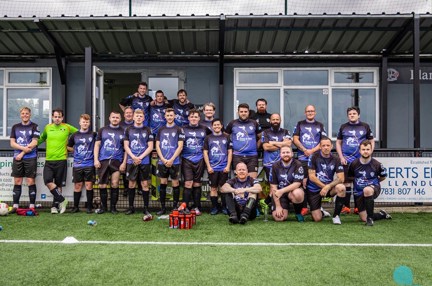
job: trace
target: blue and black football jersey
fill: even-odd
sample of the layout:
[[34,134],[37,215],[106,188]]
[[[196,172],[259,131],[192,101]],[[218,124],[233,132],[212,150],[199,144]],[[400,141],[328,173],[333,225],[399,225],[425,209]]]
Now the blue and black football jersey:
[[120,103],[123,106],[131,106],[134,110],[139,109],[144,111],[145,117],[144,125],[149,127],[150,119],[149,121],[150,108],[150,104],[153,99],[147,94],[143,96],[137,95],[139,96],[131,95],[130,95],[122,99]]
[[156,136],[159,129],[164,126],[166,125],[165,112],[167,106],[165,103],[161,105],[154,104],[156,105],[150,107],[150,124],[151,130],[153,135]]
[[133,120],[131,121],[121,121],[119,125],[125,130],[130,126],[133,126],[134,122]]
[[[230,185],[233,189],[248,188],[252,187],[256,184],[260,184],[258,180],[249,176],[244,180],[246,181],[240,181],[237,177],[229,180],[226,183]],[[241,206],[245,206],[247,202],[249,195],[248,191],[247,193],[246,191],[243,195],[234,195],[234,198],[237,204]]]
[[124,130],[121,126],[114,127],[110,126],[106,126],[99,129],[96,141],[101,141],[99,153],[99,161],[106,160],[111,160],[109,159],[117,160],[121,162],[123,161],[124,150],[123,145],[124,134]]
[[[281,128],[275,131],[273,128],[265,129],[262,133],[262,144],[271,142],[269,141],[274,141],[281,142],[286,139],[291,139],[291,136],[288,130]],[[280,152],[279,150],[273,151],[266,151],[264,150],[263,162],[263,166],[270,168],[276,162],[280,160]]]
[[[301,143],[306,149],[311,149],[317,146],[320,142],[322,136],[326,136],[326,132],[324,127],[322,123],[317,121],[310,122],[306,120],[301,120],[303,121],[299,121],[294,129],[293,136],[298,136]],[[298,150],[297,155],[298,160],[303,161],[308,161],[308,156],[304,155],[304,151]]]
[[74,167],[94,167],[94,147],[96,139],[97,134],[91,130],[87,130],[86,132],[77,131],[77,132],[71,135],[68,141],[68,147],[73,147],[74,150],[73,159],[74,157],[73,164]]
[[184,136],[185,136],[183,149],[182,153],[182,157],[194,163],[196,163],[203,159],[203,153],[204,139],[210,132],[206,126],[200,125],[194,126],[187,125],[183,127]]
[[350,165],[348,172],[348,177],[354,177],[354,195],[359,196],[363,194],[363,189],[368,186],[375,185],[380,185],[379,177],[387,177],[387,173],[385,168],[380,162],[373,158],[366,164],[363,164],[360,160],[360,158],[356,158]]
[[299,182],[302,183],[304,176],[304,169],[301,162],[293,158],[286,167],[281,160],[275,163],[272,167],[270,174],[269,183],[273,185],[277,185],[277,188],[280,189],[284,188],[290,185],[295,182]]
[[[125,132],[125,136],[124,141],[128,141],[129,147],[133,155],[137,156],[137,157],[144,153],[148,146],[148,142],[153,140],[153,135],[149,127],[144,126],[138,127],[132,125],[127,128]],[[141,160],[141,165],[150,164],[150,154]],[[129,155],[127,157],[127,164],[133,164],[133,161]]]
[[169,101],[169,102],[172,106],[175,112],[175,124],[180,127],[183,127],[189,124],[188,115],[189,117],[189,112],[190,110],[195,108],[194,104],[190,103],[190,102],[183,105],[176,99],[174,99]]
[[228,160],[228,150],[232,148],[232,144],[228,135],[222,133],[219,135],[211,134],[206,137],[204,141],[204,150],[207,150],[210,164],[214,171],[222,171],[226,168]]
[[[12,126],[10,138],[14,138],[16,143],[21,146],[24,147],[28,146],[32,141],[34,139],[38,140],[40,136],[40,132],[37,123],[30,122],[26,125],[19,123]],[[23,155],[23,159],[33,158],[37,157],[37,147],[30,152]],[[21,153],[21,150],[14,150],[14,158]]]
[[[319,151],[310,156],[309,160],[308,165],[309,170],[315,170],[316,176],[322,183],[326,185],[332,182],[336,173],[343,173],[344,169],[340,162],[339,158],[331,153],[330,157],[326,157],[322,156],[321,152]],[[322,189],[310,180],[307,180],[307,188],[312,192],[318,192]]]
[[337,137],[338,140],[342,140],[342,153],[348,163],[352,163],[355,159],[360,157],[360,145],[363,141],[367,139],[369,140],[373,140],[374,136],[368,124],[363,122],[354,123],[348,123],[342,124],[339,130]]
[[233,155],[252,156],[257,156],[257,134],[261,133],[261,129],[256,121],[250,119],[244,120],[237,119],[231,121],[226,128],[226,133],[231,135],[231,139],[233,146]]
[[204,119],[205,120],[200,121],[200,125],[201,124],[205,126],[211,131],[213,131],[212,128],[212,120],[208,120]]
[[[178,147],[178,141],[184,141],[185,135],[184,137],[183,129],[176,125],[170,127],[166,126],[160,128],[156,137],[156,141],[160,142],[159,146],[161,151],[164,158],[168,159],[172,158],[175,152]],[[180,164],[180,155],[174,160],[173,164]],[[159,158],[158,164],[164,165],[163,163]]]

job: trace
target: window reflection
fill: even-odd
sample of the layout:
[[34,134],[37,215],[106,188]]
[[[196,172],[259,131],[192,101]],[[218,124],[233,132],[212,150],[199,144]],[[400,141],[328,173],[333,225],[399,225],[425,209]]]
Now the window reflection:
[[12,89],[8,89],[7,92],[7,134],[5,134],[9,137],[12,126],[17,123],[21,121],[20,116],[20,109],[25,106],[29,107],[32,111],[32,115],[31,120],[39,125],[40,129],[43,129],[44,126],[48,124],[49,118],[49,89],[35,88],[29,89],[25,89],[16,88]]

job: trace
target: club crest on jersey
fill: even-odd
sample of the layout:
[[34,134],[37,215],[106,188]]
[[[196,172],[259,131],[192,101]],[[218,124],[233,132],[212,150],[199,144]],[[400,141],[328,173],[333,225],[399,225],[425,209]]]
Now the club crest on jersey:
[[364,133],[365,132],[361,130],[360,132],[359,130],[360,135],[363,135]]
[[305,173],[304,172],[304,171],[303,167],[299,167],[298,169],[298,173],[301,174]]
[[248,127],[250,128],[248,129],[253,130],[253,127],[251,126]]
[[176,133],[174,132],[172,132],[171,135],[173,137],[175,137]]
[[375,175],[374,171],[373,173],[372,171],[370,174],[371,177],[374,177]]
[[357,139],[355,138],[349,137],[346,142],[346,144],[352,147],[357,147],[358,143],[357,145]]
[[200,136],[204,136],[204,132],[199,133],[202,135]]
[[226,144],[226,140],[222,140],[222,143],[225,144]]

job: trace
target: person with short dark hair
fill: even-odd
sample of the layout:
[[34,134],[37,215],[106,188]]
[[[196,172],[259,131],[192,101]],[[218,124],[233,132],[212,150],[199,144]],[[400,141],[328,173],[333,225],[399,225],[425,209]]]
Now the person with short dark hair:
[[12,171],[11,175],[14,179],[13,198],[13,207],[10,213],[16,213],[16,211],[19,207],[19,202],[22,191],[22,183],[25,176],[28,187],[30,203],[29,208],[35,208],[36,194],[37,190],[35,182],[37,171],[37,150],[38,140],[40,136],[40,132],[37,124],[31,121],[31,109],[27,107],[22,107],[20,110],[20,114],[21,122],[12,126],[10,137],[10,145],[14,150],[14,156],[12,166]]
[[366,140],[361,142],[359,147],[360,157],[355,159],[351,163],[348,170],[348,176],[354,179],[354,198],[357,203],[360,219],[365,222],[367,226],[374,226],[374,221],[384,219],[392,219],[391,215],[384,210],[380,210],[378,213],[374,213],[374,201],[380,194],[381,189],[380,184],[387,176],[386,170],[382,164],[372,157],[373,149],[372,141]]
[[212,133],[206,126],[199,124],[200,118],[200,114],[198,110],[193,109],[189,111],[188,120],[190,124],[183,126],[184,140],[183,149],[181,155],[182,158],[181,163],[182,174],[184,179],[184,191],[183,199],[188,209],[189,203],[192,194],[196,215],[201,215],[201,196],[202,192],[201,187],[202,183],[201,182],[205,167],[205,163],[203,157],[203,152],[204,140],[207,134]]
[[233,224],[246,224],[248,220],[252,220],[256,218],[257,210],[257,196],[262,190],[261,186],[255,177],[254,178],[248,175],[248,169],[245,163],[239,162],[235,169],[236,177],[227,181],[222,187],[221,190],[225,194],[227,207],[230,213],[229,218],[229,222]]
[[275,221],[285,221],[288,217],[288,213],[289,203],[292,202],[294,207],[295,214],[298,222],[304,222],[304,218],[301,213],[301,204],[304,199],[304,192],[302,186],[302,182],[304,175],[304,170],[301,163],[297,160],[293,158],[293,152],[290,146],[284,146],[280,148],[280,155],[281,159],[273,165],[270,177],[270,189],[272,200],[272,216]]
[[128,215],[135,213],[134,203],[135,197],[135,189],[138,181],[142,188],[142,193],[144,205],[144,209],[143,212],[145,216],[152,216],[148,211],[149,203],[149,182],[151,174],[151,168],[150,155],[153,150],[153,135],[150,128],[143,125],[145,113],[141,110],[134,110],[134,124],[128,127],[125,132],[124,147],[127,156],[126,177],[128,180],[129,185],[124,187],[128,188],[129,207],[125,214]]
[[320,142],[320,150],[311,155],[309,159],[308,168],[309,177],[307,182],[306,193],[306,197],[310,207],[313,220],[317,222],[322,220],[324,214],[321,208],[322,197],[332,197],[336,196],[335,206],[332,220],[334,224],[341,224],[340,215],[343,205],[345,195],[344,176],[344,170],[338,158],[330,152],[334,146],[328,137],[322,136]]
[[94,152],[94,146],[96,139],[97,133],[92,131],[90,128],[90,114],[81,114],[79,121],[80,130],[71,135],[68,141],[68,151],[73,153],[74,162],[73,163],[74,200],[73,207],[70,213],[75,213],[79,212],[79,204],[82,192],[83,182],[86,190],[87,204],[87,212],[88,214],[92,213],[93,199],[93,185],[95,181]]
[[101,204],[101,208],[95,211],[99,214],[105,213],[108,209],[108,197],[107,186],[110,181],[110,211],[113,215],[118,213],[116,206],[119,198],[119,186],[120,172],[124,172],[126,168],[126,160],[123,147],[124,133],[124,129],[120,126],[121,116],[119,112],[112,111],[110,114],[109,119],[110,124],[101,128],[98,132],[94,149],[94,164],[97,170],[99,179],[99,185]]
[[[342,165],[344,166],[345,174],[346,198],[345,196],[344,208],[342,209],[342,213],[350,214],[350,202],[352,190],[351,187],[352,182],[347,175],[347,173],[349,166],[355,159],[360,157],[360,144],[365,140],[370,140],[372,149],[373,152],[375,146],[374,137],[370,127],[367,123],[360,121],[360,108],[355,106],[347,108],[347,116],[349,121],[341,125],[337,135],[336,148],[338,154]],[[356,209],[358,208],[355,203],[354,213],[358,212]]]
[[172,180],[173,196],[173,206],[177,206],[179,201],[180,193],[179,181],[180,161],[180,156],[183,148],[185,136],[182,129],[174,123],[175,117],[175,112],[173,108],[167,108],[165,112],[165,117],[167,121],[166,125],[160,128],[156,137],[156,149],[159,159],[157,169],[157,174],[160,179],[160,197],[161,209],[156,215],[160,215],[166,214],[166,192],[169,176]]
[[159,128],[166,125],[165,112],[169,105],[165,102],[165,98],[164,93],[162,90],[157,90],[155,94],[155,99],[152,103],[150,109],[150,127],[153,135],[155,138],[158,132]]
[[225,130],[226,134],[230,135],[230,138],[233,144],[233,166],[236,166],[239,162],[243,162],[247,165],[249,174],[251,177],[256,178],[258,174],[258,143],[261,133],[261,129],[257,122],[249,118],[249,104],[243,103],[238,106],[238,114],[239,118],[231,121],[227,126]]
[[47,187],[53,196],[53,202],[51,210],[51,214],[64,213],[67,207],[68,201],[62,194],[62,188],[66,183],[67,159],[67,145],[69,136],[78,131],[78,129],[73,126],[63,122],[64,117],[64,113],[62,109],[54,109],[52,112],[52,119],[53,123],[46,125],[38,141],[38,145],[46,141],[46,160],[43,172],[44,182]]
[[177,126],[181,127],[185,126],[189,124],[188,115],[189,117],[189,111],[193,109],[195,109],[195,105],[190,102],[189,101],[187,97],[188,96],[186,90],[182,89],[180,89],[177,93],[177,99],[173,99],[168,101],[168,102],[175,112],[175,121],[174,121]]
[[225,214],[229,214],[226,205],[225,194],[221,194],[221,207],[218,203],[218,187],[220,188],[225,184],[228,179],[232,158],[232,144],[230,140],[230,137],[222,132],[223,126],[221,119],[214,119],[212,122],[212,134],[207,135],[204,141],[203,155],[207,168],[210,190],[210,198],[212,206],[210,213],[212,215],[216,215],[221,211]]
[[148,88],[148,84],[145,82],[140,82],[137,91],[133,94],[127,96],[122,99],[119,104],[120,108],[124,111],[124,109],[128,106],[132,107],[133,110],[140,109],[144,111],[145,116],[146,120],[145,119],[144,123],[145,126],[149,126],[150,120],[149,122],[150,116],[149,117],[150,111],[150,103],[151,103],[153,99],[147,94],[146,93]]
[[272,114],[267,112],[267,100],[263,98],[260,98],[256,100],[256,112],[252,112],[250,115],[250,119],[255,120],[263,131],[264,130],[271,128],[270,118]]

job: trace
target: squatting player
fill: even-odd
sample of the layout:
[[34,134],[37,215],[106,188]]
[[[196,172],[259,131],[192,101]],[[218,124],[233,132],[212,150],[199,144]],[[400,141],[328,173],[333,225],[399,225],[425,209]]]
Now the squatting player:
[[270,181],[270,188],[272,199],[272,216],[275,221],[285,221],[288,217],[288,212],[289,202],[293,202],[296,217],[299,222],[303,222],[304,218],[301,214],[301,204],[304,199],[304,192],[302,187],[302,183],[304,176],[304,171],[301,162],[293,158],[293,152],[291,147],[285,146],[280,148],[280,154],[281,160],[275,163],[272,168],[269,183]]
[[323,217],[323,213],[321,210],[321,205],[322,197],[334,197],[336,194],[336,199],[334,212],[332,220],[334,224],[341,224],[340,215],[343,205],[345,195],[344,176],[344,170],[338,158],[331,153],[333,146],[331,140],[327,137],[322,137],[319,144],[320,148],[320,151],[316,152],[309,158],[308,169],[309,176],[307,184],[306,193],[307,200],[311,211],[312,217],[314,221],[321,221]]
[[181,162],[182,172],[184,179],[184,194],[183,198],[188,208],[191,195],[193,196],[195,210],[197,215],[201,215],[201,182],[205,167],[205,163],[203,157],[203,152],[204,140],[207,134],[211,132],[206,126],[199,124],[200,118],[200,114],[198,110],[193,109],[189,111],[188,120],[190,124],[183,126],[184,140],[183,149],[181,155],[182,159]]
[[11,176],[14,177],[13,200],[13,207],[10,213],[16,213],[16,211],[19,207],[19,201],[21,196],[23,179],[25,176],[29,190],[29,197],[30,203],[29,208],[35,208],[36,193],[37,191],[35,181],[37,170],[37,150],[38,140],[40,136],[38,125],[30,120],[31,116],[31,109],[27,107],[22,107],[20,110],[20,114],[21,122],[14,125],[11,130],[10,140],[10,144],[14,151],[14,156]]
[[67,168],[67,145],[69,136],[79,130],[73,126],[63,122],[64,116],[63,110],[59,109],[54,109],[52,112],[52,119],[53,123],[46,125],[38,141],[38,145],[46,141],[46,161],[43,172],[44,182],[47,187],[53,196],[53,204],[51,210],[51,214],[57,214],[60,209],[60,213],[64,213],[67,207],[68,201],[62,194],[62,186],[65,185],[65,176]]
[[380,210],[380,213],[374,213],[374,200],[380,195],[380,182],[384,180],[387,175],[386,170],[381,163],[372,157],[373,147],[372,142],[368,140],[364,140],[360,145],[360,151],[361,157],[354,160],[350,165],[347,175],[354,178],[354,198],[357,203],[360,219],[365,222],[367,226],[374,226],[374,221],[384,219],[391,219],[391,215],[384,210]]
[[232,160],[232,144],[228,135],[224,134],[222,131],[223,125],[221,119],[213,119],[211,128],[214,132],[205,138],[203,154],[205,163],[206,163],[210,188],[210,198],[212,206],[210,214],[214,215],[218,214],[220,210],[225,214],[229,214],[226,207],[225,193],[221,195],[222,210],[218,203],[218,189],[224,185],[228,179],[228,177]]
[[124,147],[125,151],[127,154],[127,159],[126,176],[129,183],[128,187],[129,201],[129,207],[125,214],[129,215],[135,212],[134,204],[135,196],[135,190],[138,180],[141,185],[143,191],[142,193],[144,205],[144,215],[151,215],[148,211],[149,201],[149,183],[151,172],[150,154],[153,150],[153,135],[150,128],[143,125],[144,117],[145,116],[143,111],[138,109],[134,111],[134,124],[128,127],[125,132]]
[[248,170],[246,164],[242,162],[237,164],[235,169],[236,177],[227,181],[222,187],[221,191],[226,194],[226,201],[227,207],[230,213],[229,222],[233,224],[245,224],[248,220],[252,220],[256,218],[257,210],[257,202],[256,202],[258,194],[262,191],[262,187],[256,179],[248,175]]
[[161,209],[156,215],[161,215],[166,213],[166,206],[165,202],[166,198],[166,192],[168,181],[168,177],[171,177],[172,181],[174,206],[175,209],[179,201],[180,192],[179,183],[180,159],[180,155],[182,151],[185,137],[182,129],[174,123],[175,117],[174,109],[168,107],[165,112],[165,117],[167,121],[166,125],[160,128],[156,137],[156,149],[159,159],[158,161],[157,174],[160,179],[160,197]]
[[80,130],[69,137],[68,144],[68,151],[73,153],[73,171],[74,193],[74,200],[73,207],[71,211],[73,213],[79,212],[79,204],[82,192],[83,182],[86,190],[87,204],[87,213],[92,213],[93,197],[93,185],[95,181],[94,152],[94,146],[97,133],[92,131],[90,128],[90,115],[86,114],[81,114],[79,121]]

